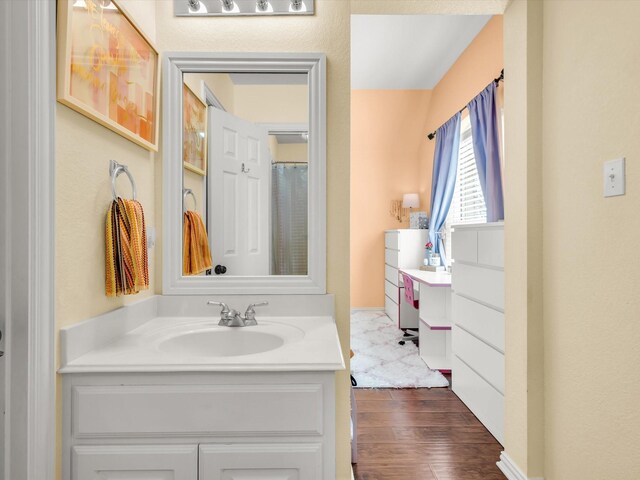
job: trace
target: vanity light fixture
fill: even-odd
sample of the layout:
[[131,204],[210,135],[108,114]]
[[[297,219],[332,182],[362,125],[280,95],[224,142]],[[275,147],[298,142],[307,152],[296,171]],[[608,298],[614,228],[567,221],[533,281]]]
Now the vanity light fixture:
[[234,10],[238,8],[235,4],[234,0],[220,0],[222,4],[223,10],[223,11],[230,12],[234,12]]
[[189,8],[190,13],[197,14],[204,14],[208,13],[207,10],[206,6],[199,0],[187,0],[187,1]]
[[[281,16],[314,15],[315,11],[315,0],[173,0],[175,16]],[[109,0],[99,0],[102,1],[111,1]]]
[[269,0],[256,0],[256,13],[273,13],[273,8],[270,3]]
[[303,0],[291,0],[291,3],[289,11],[292,12],[302,12],[306,11],[306,6]]

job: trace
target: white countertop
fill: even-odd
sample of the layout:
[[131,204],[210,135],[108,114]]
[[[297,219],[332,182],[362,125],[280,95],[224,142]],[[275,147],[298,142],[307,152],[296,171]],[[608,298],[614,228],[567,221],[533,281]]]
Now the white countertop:
[[[197,317],[158,317],[127,333],[114,341],[90,351],[63,366],[58,372],[63,373],[114,372],[188,372],[265,371],[308,371],[341,370],[345,367],[339,344],[335,323],[332,317],[260,317],[257,326],[236,328],[228,327],[217,327],[217,319]],[[289,337],[282,346],[270,351],[252,354],[214,357],[178,354],[161,349],[162,341],[182,332],[190,333],[202,328],[231,331],[235,334],[272,331],[279,327],[287,332]]]
[[[211,297],[193,296],[162,296],[158,295],[100,315],[60,330],[60,373],[135,372],[185,372],[336,371],[345,368],[333,311],[334,300],[332,295],[276,295],[250,296],[232,295]],[[220,308],[206,305],[208,299],[227,302],[232,308],[243,308],[250,302],[269,301],[269,306],[259,308],[256,317],[258,326],[238,327],[218,327]],[[258,353],[251,353],[263,347],[271,350]],[[278,344],[271,335],[283,339],[282,344]],[[177,340],[170,349],[167,342]],[[182,342],[188,335],[191,339],[186,343]],[[243,338],[243,331],[249,334]]]
[[451,287],[451,274],[446,272],[437,272],[425,271],[417,269],[400,269],[399,271],[406,274],[416,281],[433,287]]

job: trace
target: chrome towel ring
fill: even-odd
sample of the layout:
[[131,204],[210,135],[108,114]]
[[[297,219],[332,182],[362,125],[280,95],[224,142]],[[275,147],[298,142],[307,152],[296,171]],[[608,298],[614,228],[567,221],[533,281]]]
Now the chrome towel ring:
[[132,197],[134,201],[137,197],[137,191],[135,182],[127,166],[110,159],[109,170],[111,178],[111,184],[113,200],[117,201],[118,197],[116,190],[116,179],[121,173],[125,173],[129,179],[132,186]]
[[183,213],[186,213],[187,210],[186,205],[186,199],[188,195],[191,195],[193,199],[194,206],[194,210],[197,210],[197,202],[196,197],[192,190],[187,188],[183,190]]

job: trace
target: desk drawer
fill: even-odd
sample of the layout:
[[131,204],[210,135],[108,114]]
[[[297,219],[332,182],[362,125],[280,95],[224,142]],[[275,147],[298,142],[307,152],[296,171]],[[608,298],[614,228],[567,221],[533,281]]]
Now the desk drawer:
[[385,251],[385,263],[390,266],[397,268],[399,267],[398,263],[399,255],[399,251],[395,250],[387,249]]
[[397,250],[399,250],[399,232],[385,232],[385,248]]
[[398,269],[390,266],[389,265],[385,265],[385,280],[386,280],[396,286],[400,286],[399,278],[399,274]]
[[395,303],[392,299],[385,295],[385,312],[390,319],[396,324],[398,323],[399,315],[399,307],[397,303]]
[[385,295],[390,298],[397,302],[399,302],[399,290],[398,286],[394,285],[390,282],[385,280]]
[[505,365],[504,355],[477,338],[455,325],[452,331],[452,349],[455,354],[503,395],[504,392],[504,373]]
[[234,435],[266,436],[287,434],[294,435],[321,435],[323,431],[323,385],[310,383],[303,385],[288,384],[276,385],[138,385],[75,386],[72,391],[72,433],[75,438],[134,437],[185,435],[227,436]]

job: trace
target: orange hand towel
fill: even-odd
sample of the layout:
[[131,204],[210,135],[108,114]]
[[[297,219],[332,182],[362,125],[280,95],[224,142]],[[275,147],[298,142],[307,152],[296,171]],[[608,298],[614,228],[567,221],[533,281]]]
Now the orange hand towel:
[[146,229],[143,209],[139,201],[119,199],[112,202],[109,208],[106,221],[105,289],[106,295],[110,297],[123,295],[134,294],[149,288],[148,257],[147,252]]
[[212,262],[208,239],[207,232],[201,217],[197,212],[188,210],[184,213],[183,236],[183,275],[197,275],[212,267]]

